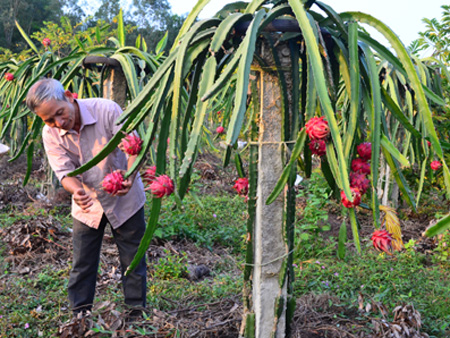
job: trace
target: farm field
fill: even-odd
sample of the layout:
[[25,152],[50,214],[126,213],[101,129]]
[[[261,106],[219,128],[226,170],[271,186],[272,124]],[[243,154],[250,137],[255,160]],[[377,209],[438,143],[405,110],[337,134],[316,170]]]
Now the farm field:
[[[165,201],[158,229],[147,253],[148,269],[148,305],[144,318],[131,323],[126,319],[127,310],[122,302],[118,254],[110,233],[105,235],[98,278],[96,304],[90,317],[71,318],[67,300],[67,284],[71,253],[71,228],[70,207],[67,195],[61,192],[51,201],[39,200],[39,186],[43,173],[40,165],[35,164],[30,184],[21,189],[20,184],[25,163],[20,160],[9,165],[3,160],[0,174],[3,182],[0,188],[0,268],[0,337],[72,337],[76,335],[88,337],[238,337],[242,313],[242,274],[244,263],[246,207],[245,200],[231,189],[237,174],[230,168],[223,169],[216,155],[206,153],[197,162],[190,196],[186,198],[181,211],[170,198]],[[448,337],[450,320],[449,298],[450,282],[448,275],[448,234],[434,240],[422,237],[422,232],[447,206],[437,200],[430,200],[416,214],[406,208],[399,210],[405,249],[390,256],[374,251],[370,238],[373,231],[370,214],[358,208],[363,254],[357,255],[350,240],[347,244],[347,255],[343,261],[336,258],[338,230],[342,221],[337,203],[329,198],[329,190],[320,175],[313,173],[312,177],[303,181],[298,187],[297,201],[299,213],[305,215],[296,221],[295,280],[293,284],[297,305],[292,325],[292,337],[388,337],[400,325],[415,333],[415,337]]]

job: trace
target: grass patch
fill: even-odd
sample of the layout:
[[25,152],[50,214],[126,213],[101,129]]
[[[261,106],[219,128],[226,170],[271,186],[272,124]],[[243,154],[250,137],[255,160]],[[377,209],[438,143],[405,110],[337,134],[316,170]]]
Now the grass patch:
[[[159,226],[155,232],[155,237],[163,239],[187,239],[193,241],[199,245],[210,249],[217,244],[230,248],[236,253],[244,250],[244,238],[246,230],[245,224],[247,216],[246,209],[246,203],[238,196],[225,195],[206,195],[195,197],[189,195],[184,199],[182,208],[175,208],[175,202],[173,197],[164,202],[159,220]],[[150,210],[149,206],[146,210]]]

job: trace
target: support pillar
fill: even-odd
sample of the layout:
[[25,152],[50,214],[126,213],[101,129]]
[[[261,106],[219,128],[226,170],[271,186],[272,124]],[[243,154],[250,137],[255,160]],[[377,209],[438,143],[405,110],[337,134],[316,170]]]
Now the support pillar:
[[127,82],[124,74],[122,70],[119,65],[119,67],[110,68],[108,71],[108,77],[104,80],[103,85],[103,98],[112,100],[118,104],[123,109],[125,109],[126,102],[127,86]]
[[[287,292],[287,276],[288,247],[284,224],[285,200],[285,192],[281,193],[275,201],[269,205],[265,203],[280,177],[284,168],[284,145],[282,144],[284,136],[283,129],[282,93],[271,48],[266,42],[262,42],[260,50],[260,57],[264,60],[268,67],[263,69],[258,65],[256,70],[261,106],[259,125],[259,144],[257,200],[254,230],[254,260],[252,301],[255,318],[255,337],[260,338],[274,337],[279,338],[286,337],[286,306],[288,297]],[[276,48],[283,70],[290,71],[290,57],[283,57],[286,52],[287,44]],[[289,76],[287,71],[284,73]]]

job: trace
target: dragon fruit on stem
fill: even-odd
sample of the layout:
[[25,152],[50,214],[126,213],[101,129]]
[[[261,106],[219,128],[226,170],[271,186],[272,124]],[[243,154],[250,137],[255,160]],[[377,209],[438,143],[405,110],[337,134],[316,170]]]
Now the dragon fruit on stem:
[[391,254],[392,250],[392,237],[390,233],[385,230],[376,230],[373,234],[371,238],[373,245],[376,250],[385,252],[389,254]]
[[330,129],[326,120],[323,119],[326,117],[313,117],[305,124],[306,132],[311,140],[317,140],[324,139],[329,136],[330,130]]
[[357,146],[357,153],[359,154],[360,158],[367,161],[371,159],[371,143],[369,142],[365,142],[360,144]]
[[309,144],[309,148],[310,148],[312,154],[314,154],[318,156],[324,156],[326,153],[326,142],[322,139],[316,139],[318,140],[312,139]]
[[143,141],[142,140],[142,139],[137,136],[133,134],[129,134],[131,135],[127,135],[123,140],[122,138],[122,145],[125,152],[130,155],[138,155],[141,150]]
[[149,189],[153,195],[158,198],[161,198],[165,196],[168,196],[173,193],[174,189],[174,185],[172,180],[169,176],[165,175],[161,175],[161,176],[155,178],[151,184],[150,183]]
[[14,75],[11,73],[7,72],[4,76],[5,80],[8,81],[13,81],[14,79]]
[[363,173],[351,172],[349,176],[350,180],[350,186],[353,187],[358,188],[361,194],[365,194],[370,185],[370,182]]
[[49,38],[45,38],[42,40],[42,44],[46,47],[50,46],[51,44],[51,40]]
[[236,180],[234,185],[233,187],[237,192],[240,196],[246,196],[248,193],[249,183],[248,178],[240,178]]
[[435,171],[441,168],[442,166],[441,162],[439,161],[432,161],[430,164],[431,169]]
[[147,168],[142,177],[142,181],[143,180],[145,184],[150,185],[155,180],[156,176],[156,167],[155,165],[153,166],[149,166],[151,167]]
[[370,174],[371,169],[370,167],[370,163],[360,158],[359,158],[352,160],[351,167],[352,171],[359,173],[366,174],[366,175]]
[[353,202],[350,202],[347,198],[344,191],[341,191],[341,201],[345,208],[353,208],[359,205],[361,201],[361,194],[358,188],[352,187],[351,186],[351,190],[353,198]]
[[121,173],[116,171],[108,174],[104,177],[102,184],[103,189],[108,193],[111,194],[116,194],[119,190],[123,189],[123,185],[124,179]]

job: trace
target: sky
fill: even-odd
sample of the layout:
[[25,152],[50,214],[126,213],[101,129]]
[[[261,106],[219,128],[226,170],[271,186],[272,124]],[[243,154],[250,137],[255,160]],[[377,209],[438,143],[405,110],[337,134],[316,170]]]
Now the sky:
[[[398,35],[405,46],[408,46],[411,42],[419,37],[418,32],[425,31],[425,25],[422,21],[423,18],[433,18],[440,19],[442,16],[442,10],[441,6],[449,3],[442,0],[338,0],[321,0],[326,4],[331,6],[336,12],[353,11],[357,11],[369,14],[380,20],[387,25]],[[172,7],[172,11],[177,14],[186,14],[190,12],[197,2],[197,0],[168,0]],[[211,17],[226,4],[236,0],[211,0],[200,14],[200,18],[204,18]],[[373,37],[382,42],[381,35],[369,30]],[[318,10],[318,6],[313,6],[313,10]]]

